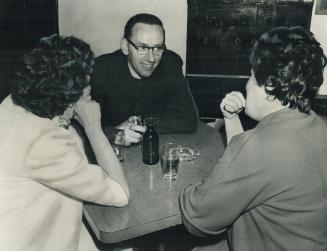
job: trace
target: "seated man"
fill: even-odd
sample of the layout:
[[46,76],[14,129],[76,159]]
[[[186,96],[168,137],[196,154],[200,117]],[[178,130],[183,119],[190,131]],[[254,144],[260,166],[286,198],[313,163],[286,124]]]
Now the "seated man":
[[159,118],[159,126],[158,131],[161,133],[191,133],[195,132],[197,125],[197,114],[192,97],[182,71],[182,59],[175,53],[166,49],[165,42],[165,31],[162,22],[158,17],[148,14],[139,14],[130,18],[125,27],[124,36],[121,40],[121,49],[109,54],[99,56],[96,60],[95,69],[91,79],[93,95],[95,99],[101,104],[102,114],[102,124],[104,128],[113,127],[124,128],[118,125],[124,125],[126,138],[124,141],[137,143],[141,136],[136,130],[143,132],[144,128],[137,126],[131,130],[129,125],[125,123],[132,116],[139,115],[143,117],[150,116],[154,116]]
[[[290,251],[327,250],[327,126],[311,109],[311,104],[323,80],[323,69],[326,64],[326,58],[319,44],[310,32],[301,27],[277,27],[263,34],[256,43],[250,57],[250,62],[252,66],[251,75],[246,87],[247,94],[246,99],[238,91],[227,94],[220,106],[224,115],[228,144],[223,156],[209,174],[201,183],[186,186],[181,190],[180,203],[184,224],[193,233],[199,235],[216,235],[227,230],[229,249],[236,251]],[[254,129],[244,132],[237,114],[244,108],[246,114],[259,122]]]

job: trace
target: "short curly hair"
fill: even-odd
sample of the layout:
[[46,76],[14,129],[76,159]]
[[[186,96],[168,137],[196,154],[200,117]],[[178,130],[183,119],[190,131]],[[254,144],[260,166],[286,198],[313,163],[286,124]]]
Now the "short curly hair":
[[320,45],[315,39],[312,33],[304,28],[299,26],[292,27],[278,27],[274,28],[260,36],[253,48],[250,58],[250,62],[257,82],[259,86],[264,86],[265,91],[268,95],[281,101],[282,105],[288,105],[290,109],[298,109],[300,112],[309,113],[311,108],[311,104],[316,95],[319,88],[323,82],[323,71],[326,64],[326,58]]
[[91,74],[93,70],[94,60],[94,54],[87,43],[79,39],[72,36],[64,37],[55,34],[48,37],[41,38],[37,46],[28,53],[24,55],[22,67],[17,73],[14,81],[15,85],[11,96],[15,104],[21,106],[27,110],[38,116],[51,119],[56,116],[63,114],[67,107],[73,103],[77,102],[82,95],[84,88],[89,85],[87,76]]

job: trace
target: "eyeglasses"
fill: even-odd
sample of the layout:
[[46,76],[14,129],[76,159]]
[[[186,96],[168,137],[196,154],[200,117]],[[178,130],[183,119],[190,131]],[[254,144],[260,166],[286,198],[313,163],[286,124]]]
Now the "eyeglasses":
[[136,50],[139,56],[140,55],[145,55],[151,51],[149,50],[152,50],[155,56],[161,56],[164,52],[166,50],[166,46],[164,45],[156,46],[150,47],[152,46],[142,45],[137,45],[134,43],[129,39],[125,37],[125,38]]

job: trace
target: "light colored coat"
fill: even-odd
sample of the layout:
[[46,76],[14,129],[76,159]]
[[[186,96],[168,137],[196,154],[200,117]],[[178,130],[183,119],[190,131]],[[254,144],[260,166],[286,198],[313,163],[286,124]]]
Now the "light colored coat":
[[49,250],[60,251],[70,251],[77,250],[80,235],[82,212],[82,204],[83,200],[106,205],[121,206],[126,196],[122,192],[121,186],[115,181],[108,177],[102,169],[97,166],[88,164],[80,139],[71,131],[60,127],[57,119],[50,120],[36,116],[13,103],[9,95],[0,106],[0,238],[0,250],[5,251],[45,251]]

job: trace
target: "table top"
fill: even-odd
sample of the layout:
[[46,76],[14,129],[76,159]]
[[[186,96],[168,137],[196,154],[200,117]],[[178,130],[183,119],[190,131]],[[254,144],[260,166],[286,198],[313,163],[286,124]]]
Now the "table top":
[[172,182],[164,181],[161,169],[160,162],[155,165],[147,165],[143,164],[141,154],[141,145],[132,146],[125,149],[125,159],[122,163],[123,167],[130,189],[130,202],[128,206],[121,208],[110,207],[91,204],[85,204],[83,209],[85,217],[98,239],[105,243],[115,243],[147,234],[177,225],[182,224],[178,200],[180,190],[184,185],[200,181],[204,177],[205,177],[221,156],[224,150],[223,140],[221,135],[217,131],[200,122],[197,132],[194,134],[176,134],[160,135],[160,144],[171,142],[186,146],[198,147],[200,155],[196,160],[179,162],[178,179]]

